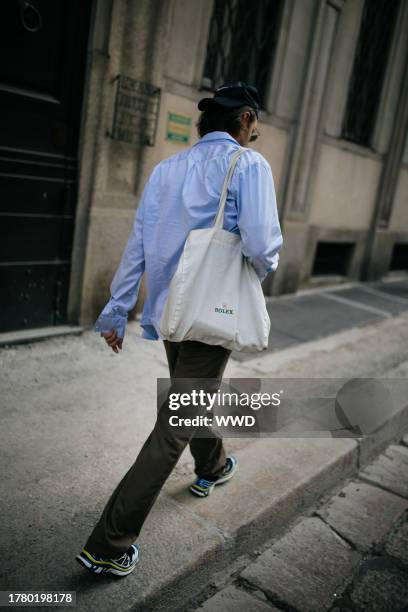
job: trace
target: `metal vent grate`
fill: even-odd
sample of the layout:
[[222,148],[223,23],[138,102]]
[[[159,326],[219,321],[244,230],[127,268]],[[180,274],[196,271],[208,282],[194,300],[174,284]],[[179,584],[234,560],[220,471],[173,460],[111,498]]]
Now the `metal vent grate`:
[[408,243],[398,243],[394,245],[390,267],[390,271],[400,271],[404,270],[408,271]]
[[325,275],[336,275],[347,276],[351,259],[354,249],[354,243],[342,242],[318,242],[313,266],[312,275],[316,276]]

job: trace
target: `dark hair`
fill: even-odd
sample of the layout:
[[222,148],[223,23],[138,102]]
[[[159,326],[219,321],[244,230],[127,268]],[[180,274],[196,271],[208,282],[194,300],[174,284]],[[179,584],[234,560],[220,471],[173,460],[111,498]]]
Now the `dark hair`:
[[256,117],[255,111],[250,106],[244,106],[237,108],[227,108],[215,103],[211,108],[202,112],[196,124],[197,130],[200,137],[203,137],[204,135],[213,131],[225,131],[229,133],[233,136],[238,136],[241,129],[241,123],[240,118],[242,113],[247,110],[251,111],[251,120],[253,121]]

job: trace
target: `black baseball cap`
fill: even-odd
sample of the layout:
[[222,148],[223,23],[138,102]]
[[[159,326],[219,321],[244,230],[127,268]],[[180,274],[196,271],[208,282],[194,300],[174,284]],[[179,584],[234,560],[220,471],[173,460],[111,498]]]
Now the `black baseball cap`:
[[227,82],[220,86],[215,90],[213,98],[203,98],[198,103],[198,109],[202,111],[210,109],[214,104],[223,106],[229,108],[236,108],[242,106],[247,105],[254,109],[258,118],[258,112],[260,109],[260,103],[259,94],[257,88],[242,81]]

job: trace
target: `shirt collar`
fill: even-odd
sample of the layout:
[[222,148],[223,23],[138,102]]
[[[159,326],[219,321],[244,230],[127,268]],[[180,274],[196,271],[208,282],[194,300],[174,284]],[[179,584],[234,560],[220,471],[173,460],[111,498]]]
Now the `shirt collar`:
[[207,142],[217,140],[228,140],[236,144],[239,144],[238,141],[227,132],[223,131],[213,131],[206,134],[202,137],[199,140],[194,146],[203,142]]

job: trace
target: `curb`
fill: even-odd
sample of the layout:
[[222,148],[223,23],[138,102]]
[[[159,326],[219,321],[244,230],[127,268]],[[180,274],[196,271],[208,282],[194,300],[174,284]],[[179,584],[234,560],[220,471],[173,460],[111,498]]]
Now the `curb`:
[[[283,439],[262,439],[235,453],[238,459],[241,479],[235,478],[229,483],[227,496],[222,495],[221,487],[209,499],[192,501],[186,496],[187,479],[175,486],[166,486],[166,497],[169,493],[180,511],[194,517],[211,531],[212,535],[196,556],[175,579],[169,581],[151,596],[137,602],[137,610],[180,611],[191,600],[214,578],[214,574],[239,561],[239,557],[250,554],[267,539],[280,537],[300,515],[312,512],[315,505],[326,495],[331,495],[368,463],[381,453],[388,444],[400,441],[408,429],[408,405],[397,411],[375,431],[364,438],[354,439],[293,438]],[[242,478],[245,484],[246,506],[243,512]],[[288,462],[293,462],[286,473],[282,473]],[[285,486],[286,478],[291,475],[294,479]],[[273,493],[274,486],[279,483],[279,487],[277,495]],[[259,456],[263,461],[260,467]]]

